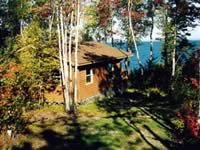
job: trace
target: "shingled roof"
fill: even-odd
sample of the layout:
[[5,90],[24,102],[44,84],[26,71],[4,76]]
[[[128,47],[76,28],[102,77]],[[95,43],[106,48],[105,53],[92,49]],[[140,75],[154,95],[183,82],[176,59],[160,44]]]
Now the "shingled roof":
[[[127,52],[125,52],[116,48],[114,48],[108,45],[102,43],[94,42],[86,42],[84,43],[79,45],[78,52],[78,66],[82,66],[85,65],[98,63],[106,61],[117,60],[129,57],[131,56],[131,54]],[[74,58],[74,52],[72,55],[72,58]]]

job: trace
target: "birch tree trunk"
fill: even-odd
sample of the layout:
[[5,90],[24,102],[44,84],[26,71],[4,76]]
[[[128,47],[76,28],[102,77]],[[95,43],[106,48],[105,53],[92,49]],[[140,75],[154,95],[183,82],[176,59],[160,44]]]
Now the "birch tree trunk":
[[55,14],[54,10],[55,11],[53,7],[53,12],[51,16],[49,18],[49,38],[51,41],[52,32],[52,28],[54,20],[54,12]]
[[112,48],[114,46],[114,42],[113,33],[113,18],[111,18],[111,40]]
[[144,73],[143,66],[141,61],[138,48],[136,42],[136,40],[134,32],[132,25],[132,20],[131,16],[132,12],[131,8],[132,4],[131,0],[129,0],[128,3],[128,12],[129,22],[129,26],[130,28],[133,41],[136,52],[136,56],[138,61],[139,67],[140,65],[141,75],[145,74]]
[[67,61],[67,57],[64,52],[65,48],[65,45],[64,40],[65,42],[64,32],[63,15],[62,6],[59,5],[57,11],[57,28],[58,36],[59,52],[60,66],[61,74],[63,95],[65,107],[65,111],[69,111],[70,110],[69,103],[69,99],[68,82],[68,70]]
[[176,30],[175,28],[174,42],[174,48],[172,54],[172,77],[176,76],[175,75],[176,67]]
[[[20,34],[23,38],[23,17],[21,15],[22,18],[20,20]],[[23,6],[22,5],[23,5],[22,2],[21,3],[20,7],[21,5],[21,10]]]
[[[166,68],[168,69],[169,65],[168,64],[168,58],[169,60],[168,55],[168,51],[167,42],[169,39],[168,34],[166,30],[169,30],[166,28],[168,27],[164,27],[164,49],[163,47],[164,53],[163,52],[164,57],[163,55],[164,59],[165,67]],[[164,23],[165,25],[166,26],[168,25],[168,9],[165,9]]]
[[20,19],[20,34],[23,38],[23,19]]
[[150,47],[149,62],[150,67],[152,65],[153,57],[153,37],[154,23],[154,14],[155,8],[154,4],[152,4],[152,8],[151,21],[150,37]]
[[113,32],[114,20],[113,15],[114,17],[114,13],[111,5],[112,5],[111,0],[109,6],[110,7],[111,17],[111,43],[113,48],[114,44],[114,41]]
[[73,73],[72,66],[72,40],[73,28],[74,16],[74,12],[72,11],[70,15],[71,15],[70,18],[70,28],[69,43],[68,49],[69,63],[69,83],[70,81],[69,86],[70,102],[71,107],[73,104],[73,99],[72,101],[73,97],[73,93],[72,95],[73,91],[73,84],[72,82],[73,78],[72,80],[73,76],[72,78]]
[[[153,58],[153,36],[152,38],[153,30],[154,26],[153,28],[154,24],[153,26],[153,22],[152,22],[150,34],[150,47],[149,60],[149,66],[153,65],[152,64]],[[153,21],[153,16],[152,19]]]
[[175,17],[175,21],[174,34],[174,48],[172,54],[172,77],[176,76],[175,75],[176,67],[176,52],[177,38],[177,30],[176,19],[176,15]]
[[62,47],[63,51],[62,49],[63,63],[63,67],[65,79],[65,87],[66,91],[65,91],[67,96],[66,101],[66,110],[71,111],[71,106],[70,106],[71,104],[70,99],[70,95],[69,90],[70,92],[69,81],[69,70],[68,61],[67,46],[67,37],[66,32],[67,34],[66,27],[65,28],[66,24],[64,21],[65,19],[63,15],[64,13],[62,5],[61,7],[61,28],[62,26],[61,30],[62,40],[63,38],[62,42],[63,40],[62,45]]
[[75,46],[75,66],[74,81],[74,105],[75,107],[75,103],[77,102],[77,80],[78,64],[78,50],[79,34],[79,27],[80,21],[79,23],[80,19],[80,4],[79,0],[77,0],[77,17],[76,22],[77,20],[76,27],[76,31]]

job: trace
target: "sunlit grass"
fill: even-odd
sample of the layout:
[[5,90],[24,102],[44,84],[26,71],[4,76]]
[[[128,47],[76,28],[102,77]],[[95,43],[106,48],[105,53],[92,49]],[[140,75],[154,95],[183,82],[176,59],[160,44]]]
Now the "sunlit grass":
[[127,92],[132,93],[136,93],[134,92],[140,93],[144,95],[148,95],[147,96],[151,93],[157,94],[163,96],[163,97],[167,95],[164,91],[159,88],[155,87],[151,87],[147,88],[145,90],[141,90],[133,88],[128,89]]
[[36,116],[41,114],[48,113],[48,112],[51,113],[64,113],[64,106],[62,105],[43,105],[45,106],[41,106],[40,108],[32,110],[28,112],[24,113],[24,117],[28,117],[29,118],[34,116],[32,115]]
[[85,105],[80,105],[78,108],[78,112],[81,116],[82,115],[90,117],[99,117],[106,116],[107,114],[107,112],[102,109],[98,108],[98,107],[94,102],[90,102],[92,103],[89,103]]
[[[137,107],[133,106],[128,109],[124,109],[116,112],[110,112],[106,111],[106,108],[99,107],[96,102],[91,102],[86,104],[78,106],[77,113],[75,119],[71,119],[69,114],[65,114],[63,105],[53,105],[49,106],[47,105],[42,108],[28,112],[25,116],[29,118],[35,118],[33,122],[31,122],[26,126],[30,133],[28,133],[18,138],[17,140],[18,145],[23,145],[24,142],[28,142],[31,143],[33,149],[38,149],[42,147],[47,146],[50,144],[49,142],[43,134],[47,131],[52,133],[53,138],[58,137],[61,141],[59,144],[63,145],[63,142],[71,141],[75,140],[78,135],[81,144],[87,145],[89,147],[94,147],[94,149],[111,149],[115,150],[140,149],[151,149],[155,148],[160,149],[168,149],[165,144],[162,143],[162,139],[164,142],[165,140],[170,141],[172,140],[172,135],[167,128],[170,128],[165,122],[162,117],[158,116],[154,116],[150,113],[145,113],[145,108],[141,107]],[[150,91],[156,92],[160,92],[154,89]],[[135,92],[135,90],[133,89],[128,92]]]

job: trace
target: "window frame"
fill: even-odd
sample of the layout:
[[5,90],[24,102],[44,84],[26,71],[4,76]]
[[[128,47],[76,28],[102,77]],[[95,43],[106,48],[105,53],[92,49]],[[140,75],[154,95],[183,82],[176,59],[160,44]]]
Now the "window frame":
[[[92,84],[93,82],[93,72],[92,68],[86,68],[85,72],[86,71],[85,77],[85,81],[86,85]],[[90,82],[87,81],[87,77],[90,77]],[[87,72],[89,69],[89,74],[87,74]]]

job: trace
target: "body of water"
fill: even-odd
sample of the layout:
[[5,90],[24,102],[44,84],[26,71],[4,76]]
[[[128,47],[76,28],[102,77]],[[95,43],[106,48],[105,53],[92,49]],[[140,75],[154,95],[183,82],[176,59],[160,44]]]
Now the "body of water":
[[[149,58],[150,46],[150,42],[146,41],[144,42],[140,42],[138,45],[138,47],[140,55],[141,60],[143,65],[146,66]],[[161,54],[163,43],[162,41],[154,41],[153,46],[153,53],[154,63],[161,63],[161,58],[162,54]],[[134,54],[130,59],[130,68],[131,70],[138,69],[139,67],[138,61],[137,60],[135,52]],[[121,49],[126,51],[127,49],[127,44],[125,43],[121,43],[123,44],[115,44],[114,47]],[[200,48],[200,40],[191,40],[190,43],[192,43],[194,46],[193,50],[194,49]]]

